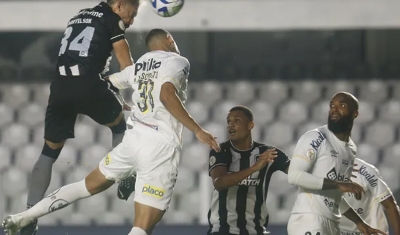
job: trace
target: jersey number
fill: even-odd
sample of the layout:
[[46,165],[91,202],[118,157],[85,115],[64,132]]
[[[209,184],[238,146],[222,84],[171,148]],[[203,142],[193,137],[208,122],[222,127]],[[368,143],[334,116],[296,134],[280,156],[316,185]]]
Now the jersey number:
[[73,29],[70,27],[67,28],[61,41],[61,45],[59,53],[59,56],[63,54],[64,54],[68,47],[68,50],[74,51],[78,51],[79,52],[79,56],[83,57],[87,57],[88,53],[95,29],[94,27],[88,26],[69,43],[69,41],[68,40],[71,35]]
[[153,111],[154,107],[154,102],[152,94],[152,92],[154,88],[154,82],[150,80],[145,81],[141,80],[140,79],[138,89],[140,93],[140,95],[142,102],[138,102],[137,104],[141,112],[144,113],[148,112],[149,106],[151,107],[151,111]]

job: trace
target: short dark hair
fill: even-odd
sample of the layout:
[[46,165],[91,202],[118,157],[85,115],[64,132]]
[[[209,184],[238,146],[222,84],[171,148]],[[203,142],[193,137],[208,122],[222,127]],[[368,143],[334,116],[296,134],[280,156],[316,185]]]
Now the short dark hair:
[[247,118],[251,121],[253,121],[254,120],[252,111],[247,107],[246,106],[238,105],[240,106],[236,106],[230,109],[230,112],[235,111],[242,111]]
[[170,33],[169,32],[163,29],[155,28],[157,29],[153,29],[148,32],[146,36],[145,41],[146,45],[149,46],[149,44],[153,38],[160,36],[166,36]]
[[[134,6],[139,6],[140,3],[139,0],[119,0],[119,1],[123,1],[122,2],[130,4]],[[107,3],[110,5],[112,5],[116,3],[117,1],[118,3],[118,0],[107,0]]]

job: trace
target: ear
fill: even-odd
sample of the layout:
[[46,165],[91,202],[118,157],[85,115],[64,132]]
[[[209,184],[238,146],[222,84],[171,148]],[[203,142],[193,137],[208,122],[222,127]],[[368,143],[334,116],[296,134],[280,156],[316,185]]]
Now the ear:
[[116,7],[120,12],[121,10],[124,6],[124,5],[123,1],[119,1],[116,3]]
[[252,120],[248,125],[249,130],[252,130],[254,127],[254,123]]
[[359,112],[357,111],[356,110],[353,114],[353,117],[354,119],[358,117]]

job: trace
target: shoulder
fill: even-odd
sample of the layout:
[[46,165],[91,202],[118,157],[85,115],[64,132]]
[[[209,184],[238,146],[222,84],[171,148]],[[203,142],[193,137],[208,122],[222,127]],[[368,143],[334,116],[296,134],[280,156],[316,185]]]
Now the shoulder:
[[369,174],[373,173],[371,174],[379,173],[379,170],[373,165],[359,158],[355,158],[355,164],[357,164],[356,168],[360,174],[362,174],[366,172]]
[[167,58],[167,62],[169,65],[173,64],[180,67],[182,66],[183,67],[190,66],[190,64],[187,58],[184,57],[172,52],[170,52],[170,56]]
[[310,145],[312,147],[317,151],[320,147],[323,142],[326,141],[326,135],[325,135],[319,128],[315,129],[308,131],[301,136],[298,143]]

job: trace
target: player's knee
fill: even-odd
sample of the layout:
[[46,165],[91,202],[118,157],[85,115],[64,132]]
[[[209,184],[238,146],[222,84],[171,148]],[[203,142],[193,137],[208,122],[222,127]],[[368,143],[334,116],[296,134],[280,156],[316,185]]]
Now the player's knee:
[[54,143],[46,140],[43,147],[41,154],[45,156],[49,157],[53,159],[57,159],[59,156],[64,145],[65,141],[63,141],[59,143]]
[[111,129],[112,133],[117,133],[115,134],[123,133],[126,129],[126,122],[124,118],[123,119],[123,115],[122,118],[119,122],[119,123],[113,126],[108,127]]

